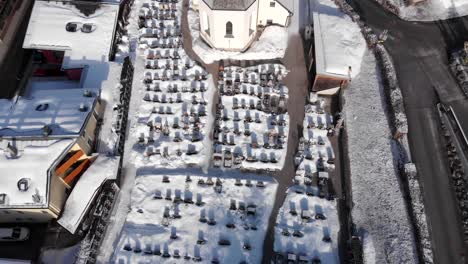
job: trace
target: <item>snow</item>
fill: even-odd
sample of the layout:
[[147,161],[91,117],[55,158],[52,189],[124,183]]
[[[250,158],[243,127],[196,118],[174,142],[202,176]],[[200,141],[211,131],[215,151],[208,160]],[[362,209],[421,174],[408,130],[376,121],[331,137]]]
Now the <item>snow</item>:
[[[366,43],[361,34],[359,26],[352,21],[350,17],[342,13],[334,3],[330,0],[312,0],[314,32],[316,69],[317,74],[333,77],[345,78],[357,76],[360,72],[361,62],[366,49]],[[351,66],[351,73],[348,71]]]
[[[305,105],[305,115],[303,125],[303,132],[304,138],[301,138],[296,159],[297,169],[294,184],[288,189],[284,204],[279,211],[275,228],[275,236],[274,251],[284,256],[289,253],[304,257],[310,261],[316,257],[324,263],[339,263],[338,240],[338,235],[340,227],[336,201],[328,198],[330,193],[326,186],[319,183],[319,177],[326,176],[335,170],[335,166],[326,162],[335,158],[327,132],[327,128],[333,126],[333,120],[330,114],[324,111],[324,102],[320,96],[317,100],[314,95],[313,104]],[[301,215],[303,210],[309,214],[312,219],[303,219]],[[316,214],[322,214],[327,218],[323,220],[315,219]],[[296,231],[302,232],[303,237],[296,237],[292,235]],[[329,236],[332,240],[328,242],[323,241],[324,236]],[[320,157],[323,161],[323,169],[318,166]],[[285,230],[289,235],[285,235]],[[297,215],[292,212],[296,211]]]
[[[63,66],[65,68],[73,68],[82,67],[91,63],[98,62],[107,62],[111,47],[119,9],[119,5],[113,4],[102,4],[98,10],[90,16],[86,16],[73,6],[68,3],[57,2],[53,1],[36,1],[34,5],[25,39],[23,44],[23,48],[32,49],[38,49],[61,50],[65,51],[65,56]],[[66,24],[70,22],[85,23],[91,23],[96,25],[96,29],[91,33],[84,33],[80,31],[74,32],[70,32],[66,31]]]
[[[314,257],[318,257],[323,263],[339,263],[338,240],[339,223],[337,210],[335,201],[331,201],[315,196],[309,196],[295,192],[294,188],[290,188],[283,206],[279,211],[275,228],[275,239],[274,248],[275,252],[280,252],[284,254],[288,252],[292,252],[298,256],[306,256],[310,262]],[[310,213],[311,220],[304,220],[300,217],[303,209]],[[327,218],[324,220],[314,219],[315,213],[321,213]],[[294,231],[298,231],[302,232],[304,236],[299,238],[291,236]],[[331,242],[321,241],[325,235],[330,235]],[[297,211],[297,215],[293,216],[290,212],[291,208]],[[290,236],[285,236],[281,233],[287,230]]]
[[[0,136],[6,137],[11,136],[42,136],[42,129],[47,124],[52,130],[51,135],[69,135],[78,136],[89,115],[92,110],[96,100],[96,90],[90,90],[94,96],[88,97],[84,96],[84,89],[55,89],[47,90],[40,89],[31,91],[30,97],[21,97],[15,101],[12,101],[8,104],[0,104]],[[41,104],[43,105],[48,104],[48,108],[42,112],[35,109]],[[87,107],[84,112],[79,110],[81,103]]]
[[[215,145],[215,152],[219,155],[228,151],[234,155],[233,167],[251,171],[262,170],[280,170],[284,167],[289,131],[289,116],[286,112],[286,108],[288,96],[288,88],[280,82],[288,74],[284,66],[277,64],[263,64],[247,68],[231,67],[225,68],[223,80],[218,87],[221,91],[221,103],[222,109],[219,109],[219,126],[214,133]],[[275,82],[260,84],[260,75],[266,75],[271,69],[272,77],[277,78],[278,83]],[[276,97],[276,104],[280,106],[281,97],[285,98],[281,110],[279,106],[275,111],[272,102]],[[232,82],[235,87],[236,79],[239,83],[237,93],[235,88],[230,88],[227,82]],[[271,98],[265,103],[267,93]],[[222,166],[226,167],[226,159],[226,155]],[[246,121],[250,115],[251,122]],[[236,156],[242,157],[237,161]],[[276,149],[275,146],[282,146]]]
[[[129,156],[134,163],[136,167],[149,165],[170,168],[191,167],[193,166],[207,168],[210,162],[212,150],[212,146],[209,136],[212,130],[213,119],[212,112],[215,89],[213,79],[203,68],[195,64],[187,55],[181,45],[181,37],[177,35],[166,38],[155,38],[154,34],[159,31],[150,25],[157,19],[148,19],[146,28],[140,29],[140,38],[137,63],[142,63],[141,57],[145,57],[144,64],[145,70],[140,72],[136,71],[136,83],[133,87],[132,101],[138,100],[138,106],[130,111],[130,134],[134,136],[127,141],[135,145]],[[166,48],[154,46],[166,39],[171,39],[175,46]],[[182,2],[178,2],[177,6],[176,19],[180,20]],[[174,20],[164,20],[167,29],[174,27]],[[149,8],[146,6],[141,8],[142,12],[149,12]],[[190,150],[195,150],[198,154],[190,154]],[[176,76],[177,67],[180,78]],[[196,113],[200,114],[197,122]]]
[[376,62],[374,56],[368,51],[364,56],[361,73],[353,80],[348,88],[344,90],[344,112],[347,129],[347,145],[350,164],[351,183],[351,193],[353,201],[352,217],[359,235],[363,236],[365,263],[416,263],[417,259],[413,231],[409,219],[406,206],[400,185],[398,171],[392,153],[392,136],[389,128],[382,97],[384,93],[379,73],[376,68]]
[[107,80],[103,81],[101,88],[101,103],[104,107],[104,114],[103,119],[104,121],[100,129],[100,136],[101,141],[98,147],[97,152],[102,153],[114,153],[115,144],[117,141],[118,135],[113,126],[112,127],[113,121],[117,119],[118,111],[114,109],[115,105],[119,103],[120,91],[120,78],[122,70],[122,64],[118,63],[111,62],[107,65],[109,65],[109,73],[107,76]]
[[192,47],[194,51],[200,58],[204,62],[208,64],[212,63],[216,61],[231,59],[232,60],[267,60],[283,58],[288,44],[288,32],[286,28],[278,26],[267,26],[258,40],[253,43],[249,49],[244,52],[233,52],[214,49],[210,47],[201,39],[200,34],[199,16],[198,12],[189,7],[188,16],[188,21],[192,38]]
[[429,21],[444,20],[446,19],[460,17],[468,15],[468,0],[427,0],[419,4],[412,6],[408,6],[400,0],[393,0],[389,2],[391,2],[398,8],[400,17],[406,20],[415,21]]
[[323,111],[323,105],[318,104],[316,105],[306,105],[305,116],[303,127],[304,128],[302,142],[300,142],[299,150],[303,149],[303,154],[300,156],[296,156],[296,161],[299,166],[296,175],[302,176],[316,174],[317,172],[317,163],[319,159],[323,160],[324,168],[331,171],[334,170],[334,165],[326,163],[329,160],[334,160],[335,156],[333,152],[333,149],[327,135],[328,133],[327,129],[333,126],[333,119],[331,115]]
[[57,222],[72,234],[74,234],[91,204],[98,193],[100,187],[104,184],[106,180],[116,179],[120,157],[111,157],[100,155],[84,173],[73,189],[67,200],[61,215]]
[[[116,247],[113,261],[119,263],[139,263],[143,262],[176,263],[184,262],[183,257],[187,254],[193,257],[199,255],[204,263],[216,258],[222,263],[238,263],[243,260],[252,263],[261,263],[263,243],[276,190],[277,184],[271,177],[234,173],[226,174],[218,170],[211,171],[207,174],[194,170],[148,170],[142,169],[137,178],[132,194],[131,208],[119,241]],[[238,210],[230,210],[231,199],[235,199],[237,207],[241,201],[246,207],[250,204],[256,204],[256,215],[247,215],[245,211]],[[182,258],[178,260],[173,257],[166,259],[159,256],[143,253],[147,249],[156,250],[157,248],[172,255],[177,249]],[[178,194],[182,200],[189,197],[193,197],[193,202],[197,203],[197,197],[201,197],[204,205],[199,205],[182,202],[176,203],[165,199],[167,192],[171,193],[173,201]],[[213,218],[217,222],[213,226],[199,222],[201,212],[204,212],[207,219]],[[201,178],[206,182],[210,177],[215,184],[211,186],[197,184]],[[231,242],[231,246],[218,246],[219,239],[227,239]],[[219,194],[215,188],[218,176],[222,184],[222,190]],[[197,241],[200,237],[201,232],[206,241],[206,245],[197,245]],[[167,207],[171,216],[164,220],[163,214]],[[246,242],[252,247],[250,251],[241,249]],[[163,183],[163,175],[167,175],[171,183]],[[266,186],[262,188],[256,186],[257,181],[262,181]],[[180,220],[172,217],[176,210],[181,216]],[[240,179],[244,186],[235,186],[236,179]],[[236,227],[231,230],[225,224],[233,223]],[[178,238],[173,239],[169,238],[175,230]],[[154,194],[160,194],[163,199],[153,199]],[[247,179],[251,180],[252,187],[245,186]],[[190,175],[191,182],[186,182],[186,175]],[[133,251],[124,250],[125,246],[130,246]],[[142,249],[141,253],[134,252],[136,248]],[[251,226],[255,226],[258,230],[252,230]]]
[[[0,207],[15,207],[26,206],[30,208],[35,207],[46,207],[48,203],[48,195],[49,177],[48,170],[52,165],[61,155],[65,150],[69,148],[74,141],[69,139],[61,140],[44,140],[22,141],[11,142],[4,140],[0,142],[0,170],[2,173],[2,183],[0,186],[0,193],[7,194],[7,200],[6,204],[1,204]],[[30,178],[30,188],[26,191],[19,191],[17,186],[18,180],[24,178]],[[9,155],[6,149],[8,143],[15,145],[18,150],[18,154],[16,158]],[[34,202],[32,196],[38,194],[41,198],[39,202]]]

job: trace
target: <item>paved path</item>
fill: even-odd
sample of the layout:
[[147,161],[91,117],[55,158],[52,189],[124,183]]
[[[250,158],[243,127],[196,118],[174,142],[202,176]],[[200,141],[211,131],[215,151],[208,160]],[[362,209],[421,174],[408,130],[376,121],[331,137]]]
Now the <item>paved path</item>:
[[468,131],[468,103],[450,72],[448,66],[447,50],[460,47],[468,34],[466,17],[458,19],[431,23],[419,23],[403,21],[392,14],[386,12],[372,0],[356,0],[353,4],[360,15],[377,33],[388,28],[389,37],[385,44],[393,59],[404,98],[406,110],[409,122],[409,140],[412,156],[416,164],[421,182],[428,221],[431,228],[434,251],[435,263],[462,263],[462,256],[468,253],[466,246],[463,242],[461,224],[459,215],[453,191],[450,185],[448,162],[446,155],[445,147],[442,143],[440,121],[436,111],[436,104],[440,101],[453,106],[457,114],[461,116],[465,131]]
[[295,175],[296,169],[294,162],[294,157],[297,150],[298,142],[302,134],[302,127],[304,116],[304,109],[307,97],[308,81],[303,49],[302,41],[299,35],[292,35],[289,41],[285,56],[281,61],[289,71],[283,83],[289,88],[288,112],[290,119],[289,126],[288,145],[285,163],[283,169],[274,175],[275,178],[278,182],[278,188],[274,206],[271,214],[266,238],[264,243],[263,258],[263,263],[268,263],[274,255],[273,249],[274,241],[274,227],[276,223],[276,219],[278,212],[286,197],[286,190],[292,184],[292,180]]

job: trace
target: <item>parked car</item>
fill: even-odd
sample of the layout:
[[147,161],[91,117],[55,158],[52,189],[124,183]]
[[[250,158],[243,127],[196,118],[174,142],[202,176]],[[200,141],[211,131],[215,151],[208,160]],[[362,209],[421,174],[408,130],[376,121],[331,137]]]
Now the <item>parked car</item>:
[[14,227],[12,228],[0,228],[0,242],[7,242],[24,241],[28,239],[29,237],[29,229],[24,227]]

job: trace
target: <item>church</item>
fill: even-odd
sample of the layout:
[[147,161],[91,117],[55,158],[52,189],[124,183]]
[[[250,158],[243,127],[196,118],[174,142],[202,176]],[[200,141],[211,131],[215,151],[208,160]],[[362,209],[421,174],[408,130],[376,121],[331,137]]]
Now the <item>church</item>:
[[200,36],[213,48],[230,51],[245,51],[255,40],[263,27],[270,25],[277,25],[285,27],[289,25],[293,10],[294,0],[193,0],[194,8],[198,10],[200,19]]

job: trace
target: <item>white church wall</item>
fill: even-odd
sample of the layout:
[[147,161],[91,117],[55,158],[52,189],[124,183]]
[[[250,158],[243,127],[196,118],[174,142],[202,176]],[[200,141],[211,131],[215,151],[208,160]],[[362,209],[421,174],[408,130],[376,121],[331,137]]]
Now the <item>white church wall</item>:
[[[211,10],[203,1],[199,1],[200,27],[202,37],[211,45],[218,49],[231,50],[244,50],[255,36],[256,31],[257,11],[257,5],[256,3],[250,6],[248,10],[244,11],[218,10]],[[226,36],[226,23],[231,22],[233,26],[233,32],[232,37]]]
[[[259,4],[258,25],[267,25],[270,19],[273,24],[277,24],[283,26],[288,26],[288,18],[290,14],[288,10],[277,1],[273,0],[259,0]],[[275,3],[273,8],[269,3]]]

